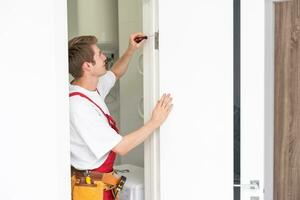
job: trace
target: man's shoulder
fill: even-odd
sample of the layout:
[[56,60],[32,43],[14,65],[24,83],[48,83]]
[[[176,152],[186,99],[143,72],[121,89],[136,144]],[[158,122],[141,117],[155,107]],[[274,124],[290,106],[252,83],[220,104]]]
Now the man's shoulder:
[[89,110],[93,107],[90,102],[86,99],[78,95],[74,95],[76,96],[69,97],[69,107],[71,112],[73,111],[77,112],[75,111],[80,111]]

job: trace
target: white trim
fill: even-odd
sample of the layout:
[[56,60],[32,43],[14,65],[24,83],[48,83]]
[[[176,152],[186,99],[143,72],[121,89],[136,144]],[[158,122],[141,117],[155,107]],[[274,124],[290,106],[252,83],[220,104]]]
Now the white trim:
[[53,35],[55,43],[55,51],[52,53],[55,54],[56,58],[54,62],[56,78],[55,82],[56,100],[56,116],[56,125],[57,143],[58,147],[56,153],[58,166],[57,171],[59,179],[58,182],[58,196],[60,200],[71,200],[71,190],[70,186],[71,184],[70,173],[71,175],[70,166],[70,135],[69,102],[69,79],[68,64],[68,38],[67,1],[53,0],[54,8],[54,26]]
[[275,53],[275,12],[274,7],[275,3],[282,2],[286,2],[291,0],[266,0],[265,3],[265,164],[265,168],[264,177],[265,181],[264,192],[264,200],[273,200],[273,192],[274,188],[273,184],[274,172],[274,114],[274,93],[275,85],[274,78],[275,65],[274,61]]
[[[151,116],[153,108],[159,98],[158,61],[158,51],[154,49],[154,37],[150,38],[153,42],[149,42],[145,44],[143,51],[144,81],[144,118],[145,122],[149,120]],[[159,142],[159,130],[156,130],[154,134],[147,140],[145,141],[144,148],[144,155],[145,193],[145,200],[160,200],[160,175]],[[155,32],[158,31],[158,0],[143,0],[143,32],[147,35],[154,35]]]

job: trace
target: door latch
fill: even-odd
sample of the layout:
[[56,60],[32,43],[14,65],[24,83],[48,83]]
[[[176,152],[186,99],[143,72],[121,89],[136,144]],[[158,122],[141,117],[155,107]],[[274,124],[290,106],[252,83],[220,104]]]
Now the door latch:
[[258,190],[260,188],[259,181],[260,180],[252,180],[251,179],[250,184],[234,184],[234,187],[240,187],[242,189],[254,190]]

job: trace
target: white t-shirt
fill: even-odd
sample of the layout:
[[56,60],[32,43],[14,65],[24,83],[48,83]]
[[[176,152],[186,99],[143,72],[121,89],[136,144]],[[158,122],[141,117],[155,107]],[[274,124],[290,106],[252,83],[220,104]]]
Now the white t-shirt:
[[[70,97],[70,125],[71,165],[79,170],[94,169],[102,165],[106,159],[111,149],[112,149],[122,140],[122,136],[116,133],[116,131],[109,126],[107,119],[99,109],[90,101],[80,96],[78,95]],[[94,101],[99,106],[100,106],[105,113],[109,114],[109,111],[104,101],[106,96],[114,85],[116,80],[114,73],[109,71],[100,78],[97,88],[100,94],[100,96],[97,91],[90,91],[76,85],[70,85],[70,92],[80,92],[84,94]]]

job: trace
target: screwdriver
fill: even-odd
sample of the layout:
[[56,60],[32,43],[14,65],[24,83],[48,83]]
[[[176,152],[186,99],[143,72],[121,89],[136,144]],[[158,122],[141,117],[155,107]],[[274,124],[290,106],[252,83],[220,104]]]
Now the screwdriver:
[[142,40],[147,39],[150,37],[151,37],[155,36],[153,35],[149,36],[138,36],[134,38],[134,40],[135,42],[140,43]]
[[91,178],[92,177],[88,176],[85,178],[86,184],[91,184]]

